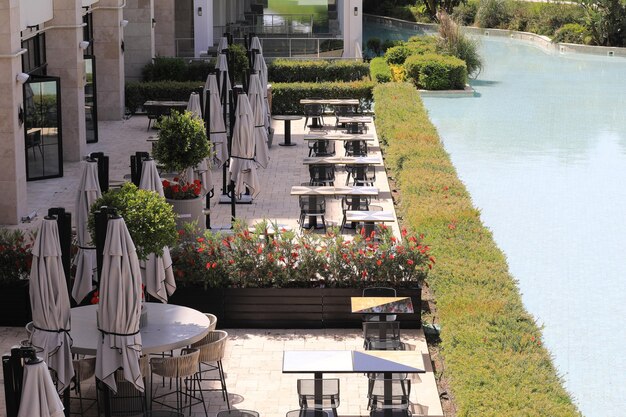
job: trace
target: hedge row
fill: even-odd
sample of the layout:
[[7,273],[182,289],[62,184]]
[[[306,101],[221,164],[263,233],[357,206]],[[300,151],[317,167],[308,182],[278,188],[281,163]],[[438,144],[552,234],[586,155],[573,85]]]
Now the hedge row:
[[463,89],[467,81],[467,70],[466,63],[462,60],[452,56],[445,56],[432,53],[422,55],[413,55],[407,58],[404,64],[406,72],[407,79],[419,88],[429,90],[440,90]]
[[268,78],[270,82],[284,82],[288,83],[295,82],[338,81],[348,82],[361,80],[368,75],[369,71],[368,64],[360,61],[339,61],[317,60],[298,60],[277,59],[268,65]]
[[335,82],[303,83],[278,83],[272,84],[272,114],[303,114],[303,106],[299,103],[301,99],[312,98],[336,99],[339,98],[356,98],[360,99],[362,111],[371,109],[372,99],[372,91],[374,83],[370,81],[354,81],[352,82]]
[[469,194],[459,179],[415,88],[407,83],[378,84],[373,91],[376,104],[376,130],[384,146],[387,169],[395,179],[400,193],[400,210],[408,228],[425,235],[437,262],[428,280],[435,297],[441,330],[441,349],[458,416],[540,416],[559,417],[579,415],[555,370],[549,352],[542,346],[540,329],[524,308],[518,288],[508,269],[506,258],[494,242],[491,232],[481,223],[479,211],[473,207]]
[[371,79],[375,81],[380,83],[389,82],[392,80],[392,75],[391,70],[384,58],[380,57],[375,57],[370,62],[370,75]]
[[188,101],[192,92],[201,92],[204,84],[197,81],[180,82],[170,81],[161,81],[159,82],[128,82],[125,86],[125,104],[129,111],[135,113],[140,106],[147,100],[159,100]]
[[215,59],[208,59],[204,61],[193,61],[189,62],[181,58],[163,57],[155,57],[152,62],[144,66],[142,70],[143,81],[147,82],[158,81],[205,81],[210,71],[215,68]]

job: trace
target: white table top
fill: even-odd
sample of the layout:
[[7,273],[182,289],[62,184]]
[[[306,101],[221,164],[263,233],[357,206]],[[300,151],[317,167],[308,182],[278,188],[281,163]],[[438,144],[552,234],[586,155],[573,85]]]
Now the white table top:
[[348,186],[292,186],[290,194],[295,196],[306,195],[342,196],[350,195],[351,196],[378,196],[379,192],[378,188],[374,187]]
[[422,354],[416,351],[343,351],[331,350],[327,351],[317,350],[310,351],[284,351],[282,373],[363,373],[367,372],[388,373],[422,373],[426,371]]
[[382,158],[379,156],[349,157],[345,156],[333,156],[331,157],[305,157],[303,160],[303,164],[307,165],[316,164],[332,164],[339,165],[337,164],[348,165],[382,165]]
[[395,221],[393,211],[369,211],[347,210],[346,213],[346,221],[351,222],[391,222]]
[[317,104],[338,105],[359,105],[359,99],[301,99],[299,104]]
[[[140,329],[144,354],[164,352],[184,347],[198,341],[208,334],[210,322],[206,315],[190,308],[171,304],[153,303],[146,303],[148,317],[146,326]],[[72,352],[79,354],[95,355],[100,334],[96,325],[96,317],[97,305],[71,308],[71,330],[70,334],[73,340]]]

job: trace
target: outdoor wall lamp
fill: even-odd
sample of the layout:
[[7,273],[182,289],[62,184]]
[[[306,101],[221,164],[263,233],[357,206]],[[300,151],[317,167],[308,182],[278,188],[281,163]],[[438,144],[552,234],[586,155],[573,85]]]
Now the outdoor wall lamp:
[[197,11],[198,16],[202,16],[202,7],[199,7],[198,6]]
[[79,47],[81,50],[85,50],[89,47],[90,43],[89,41],[80,41],[79,43]]
[[358,16],[358,7],[354,7],[354,16]]
[[22,126],[24,122],[24,111],[21,105],[19,106],[18,107],[18,118],[19,126]]
[[23,85],[29,78],[30,77],[29,74],[23,73],[25,72],[21,72],[17,74],[16,79],[17,83],[21,85]]
[[128,25],[129,21],[124,19],[125,20],[121,20],[120,22],[120,26],[124,28],[125,27]]

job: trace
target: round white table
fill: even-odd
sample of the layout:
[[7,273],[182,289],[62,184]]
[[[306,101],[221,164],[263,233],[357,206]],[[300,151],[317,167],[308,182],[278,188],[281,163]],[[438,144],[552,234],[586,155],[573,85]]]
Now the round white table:
[[[205,314],[190,308],[171,304],[153,303],[146,303],[147,315],[147,325],[140,329],[142,340],[142,354],[160,353],[184,347],[198,341],[208,334],[210,321]],[[71,329],[70,334],[73,340],[72,352],[77,354],[96,355],[97,345],[100,335],[96,325],[96,317],[97,305],[71,308]]]

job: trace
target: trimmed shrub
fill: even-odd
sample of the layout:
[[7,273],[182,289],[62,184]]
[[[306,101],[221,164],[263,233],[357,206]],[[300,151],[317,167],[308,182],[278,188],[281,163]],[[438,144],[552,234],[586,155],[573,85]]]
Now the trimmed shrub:
[[386,53],[388,49],[393,48],[391,47],[402,45],[404,42],[401,40],[395,40],[387,39],[381,44],[382,53]]
[[591,34],[585,26],[575,23],[570,23],[572,24],[567,24],[558,29],[553,39],[552,38],[553,42],[567,43],[584,44],[589,44],[591,40]]
[[142,71],[142,77],[144,82],[161,81],[203,81],[207,78],[209,71],[215,67],[215,61],[213,60],[187,62],[181,58],[161,57],[157,57],[149,64],[145,65]]
[[416,36],[412,36],[405,45],[410,50],[412,54],[419,54],[432,53],[436,52],[437,46],[437,37],[429,35],[418,35]]
[[272,85],[272,114],[304,114],[303,106],[299,103],[301,99],[313,97],[328,99],[346,98],[347,97],[360,99],[360,105],[362,110],[370,110],[372,102],[372,90],[375,84],[373,81],[356,81],[347,83],[338,82],[334,83],[330,82],[312,83],[276,83]]
[[141,107],[146,100],[160,100],[187,101],[192,92],[196,92],[201,93],[203,88],[203,83],[195,81],[184,82],[168,81],[162,81],[158,82],[128,82],[125,86],[125,104],[131,113],[135,113],[139,107]]
[[355,61],[302,60],[275,59],[268,67],[268,77],[271,82],[284,82],[289,83],[294,82],[341,81],[348,82],[361,80],[369,74],[368,64],[363,62]]
[[506,0],[481,0],[476,15],[476,22],[479,27],[486,28],[505,28],[511,19],[511,14],[509,5]]
[[431,90],[464,89],[467,79],[467,70],[465,62],[455,57],[435,54],[427,54],[425,55],[414,55],[408,58],[404,66],[406,73],[407,79],[411,81],[419,88]]
[[380,39],[376,37],[373,37],[368,39],[366,45],[367,50],[371,52],[373,56],[377,57],[381,55],[382,51],[382,43]]
[[405,61],[412,53],[411,49],[404,45],[400,45],[389,48],[384,55],[385,59],[388,64],[402,65]]
[[525,309],[515,279],[510,275],[505,256],[497,246],[489,229],[482,224],[479,211],[472,204],[471,197],[456,173],[417,91],[409,84],[386,83],[377,85],[374,90],[376,106],[376,130],[383,146],[386,170],[394,179],[400,195],[398,213],[403,219],[403,225],[414,233],[422,232],[437,262],[426,281],[436,300],[437,316],[441,329],[440,353],[445,361],[445,369],[435,369],[449,385],[448,393],[454,400],[455,416],[532,416],[573,417],[581,415],[563,386],[551,359],[550,352],[543,346],[540,329],[535,320]]
[[392,76],[390,68],[384,58],[380,57],[375,57],[370,63],[370,76],[372,80],[380,83],[391,82]]

